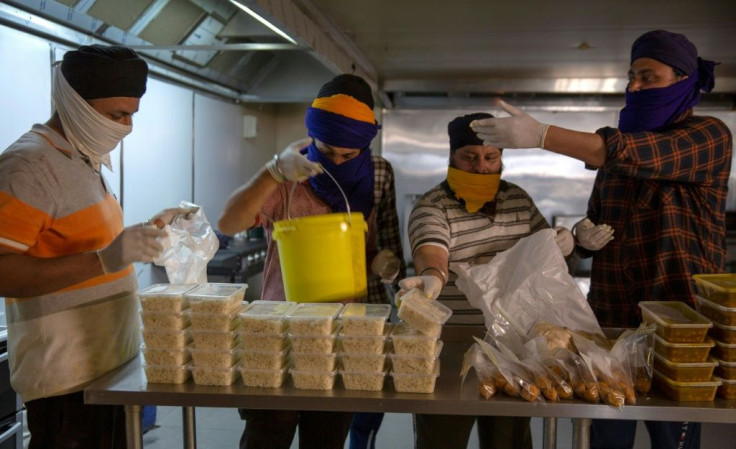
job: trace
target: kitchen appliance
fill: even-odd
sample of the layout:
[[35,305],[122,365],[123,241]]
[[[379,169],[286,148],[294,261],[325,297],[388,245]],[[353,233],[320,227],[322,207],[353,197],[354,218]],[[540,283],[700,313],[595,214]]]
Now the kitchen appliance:
[[11,387],[7,347],[7,326],[0,326],[0,449],[23,449],[23,406],[19,396]]

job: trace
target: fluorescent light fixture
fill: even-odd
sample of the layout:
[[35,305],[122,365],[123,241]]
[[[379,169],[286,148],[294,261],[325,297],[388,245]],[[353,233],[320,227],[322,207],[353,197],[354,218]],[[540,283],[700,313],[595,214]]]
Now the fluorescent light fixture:
[[229,0],[232,4],[239,8],[264,25],[288,41],[295,45],[298,43],[283,31],[255,12],[251,9],[246,6],[235,0]]

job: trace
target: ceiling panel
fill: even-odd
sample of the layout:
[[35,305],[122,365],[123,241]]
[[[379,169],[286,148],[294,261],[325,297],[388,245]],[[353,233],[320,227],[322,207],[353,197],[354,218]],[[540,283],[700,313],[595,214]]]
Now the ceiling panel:
[[148,7],[152,4],[154,0],[127,0],[123,1],[117,0],[96,0],[87,11],[87,14],[99,19],[106,23],[117,27],[124,30],[128,30]]
[[205,11],[196,5],[187,0],[171,0],[151,22],[144,28],[138,37],[157,45],[171,45],[180,43],[183,40],[205,15]]

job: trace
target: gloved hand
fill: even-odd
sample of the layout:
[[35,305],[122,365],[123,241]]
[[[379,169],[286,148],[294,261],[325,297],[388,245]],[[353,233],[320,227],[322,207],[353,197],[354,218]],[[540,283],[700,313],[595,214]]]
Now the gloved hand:
[[279,182],[290,181],[303,181],[309,177],[314,176],[323,172],[322,167],[318,164],[309,160],[298,151],[304,147],[305,142],[309,144],[311,137],[308,142],[304,139],[292,143],[265,165],[266,167],[275,180]]
[[400,290],[396,297],[404,296],[402,295],[413,288],[417,288],[423,291],[426,297],[431,300],[437,299],[443,287],[443,282],[438,277],[430,275],[418,276],[408,277],[398,282]]
[[595,225],[587,217],[575,224],[573,228],[575,232],[577,243],[584,248],[593,251],[597,251],[601,249],[609,242],[613,239],[614,230],[611,226],[604,224]]
[[571,231],[561,226],[555,226],[554,228],[557,233],[555,237],[555,241],[559,248],[563,256],[566,257],[571,254],[574,248],[574,238]]
[[400,261],[390,249],[383,249],[374,257],[371,263],[371,270],[373,273],[381,278],[381,282],[386,283],[392,283],[397,276],[401,265]]
[[166,224],[171,224],[174,219],[178,216],[183,216],[187,219],[191,218],[191,215],[197,212],[198,208],[196,207],[194,208],[174,208],[166,209],[158,213],[148,220],[148,224],[156,225],[155,226],[160,229],[163,229]]
[[154,225],[148,225],[141,223],[124,229],[106,248],[96,251],[104,272],[109,273],[116,272],[124,269],[134,262],[149,262],[157,258],[163,249],[161,244],[155,239],[167,236],[166,231],[159,229]]
[[491,118],[476,120],[470,123],[471,129],[476,132],[478,137],[483,140],[484,144],[501,148],[543,148],[545,136],[549,125],[540,123],[529,115],[499,99],[496,103],[512,117],[496,118]]

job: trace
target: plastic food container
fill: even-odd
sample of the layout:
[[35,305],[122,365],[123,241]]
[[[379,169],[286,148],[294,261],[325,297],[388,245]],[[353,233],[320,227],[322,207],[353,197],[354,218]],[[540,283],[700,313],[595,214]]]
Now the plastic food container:
[[188,328],[176,331],[152,330],[142,329],[142,334],[144,342],[147,348],[184,349],[192,340],[191,334]]
[[713,355],[717,358],[727,362],[736,362],[736,344],[728,344],[715,340],[715,346],[713,349]]
[[309,353],[291,352],[291,359],[294,369],[306,371],[331,371],[335,369],[337,357],[336,353]]
[[397,392],[416,393],[433,393],[434,391],[436,380],[439,375],[439,364],[437,364],[431,374],[403,374],[391,372],[391,375],[393,379],[394,388]]
[[712,357],[705,362],[689,363],[684,363],[672,362],[663,357],[655,352],[654,359],[654,368],[664,375],[674,381],[681,382],[697,382],[708,381],[712,376],[715,368],[719,363]]
[[284,345],[282,350],[278,351],[246,350],[240,350],[241,353],[240,358],[242,367],[248,369],[280,369],[284,364],[290,349],[289,345]]
[[199,286],[187,292],[185,296],[189,301],[190,306],[192,313],[213,314],[229,314],[240,310],[245,292],[248,284],[214,283],[206,283]]
[[242,324],[241,328],[244,333],[252,333],[275,334],[280,333],[285,331],[287,327],[286,314],[296,306],[296,303],[280,301],[273,301],[257,300],[249,304],[240,314]]
[[292,368],[288,371],[291,375],[295,388],[299,389],[320,390],[330,390],[333,388],[336,374],[336,370],[330,371],[309,371],[297,370]]
[[439,357],[444,343],[441,340],[436,347],[435,352],[432,357],[409,355],[389,354],[391,361],[393,372],[399,374],[431,374],[436,365],[439,366]]
[[678,382],[671,379],[656,370],[655,369],[654,374],[655,384],[669,397],[675,401],[688,402],[705,402],[714,400],[717,388],[721,385],[721,381],[713,377],[709,381],[701,382]]
[[728,326],[736,326],[736,307],[725,307],[711,301],[700,296],[696,296],[700,307],[700,313],[718,323]]
[[184,329],[190,325],[190,316],[184,312],[153,312],[141,311],[141,317],[144,328],[148,330],[167,330],[174,331]]
[[648,323],[656,323],[656,334],[670,342],[683,343],[700,343],[704,340],[709,328],[713,326],[712,322],[698,313],[686,304],[678,301],[643,301],[638,303],[642,311],[643,320]]
[[340,353],[339,357],[342,368],[346,371],[351,372],[370,372],[374,373],[383,371],[386,362],[387,356],[386,354],[368,354],[346,353]]
[[336,334],[316,335],[294,335],[289,332],[288,337],[294,352],[307,353],[331,353],[334,351],[336,338]]
[[439,341],[437,337],[431,337],[424,334],[411,327],[405,323],[399,323],[394,326],[390,335],[394,353],[402,355],[414,355],[419,356],[432,357],[435,352]]
[[190,306],[185,294],[197,285],[191,284],[156,284],[139,291],[138,294],[141,304],[142,310],[153,312],[180,312]]
[[227,386],[232,384],[236,379],[239,373],[236,367],[220,368],[213,368],[193,366],[190,367],[195,384],[200,385]]
[[371,354],[382,354],[386,352],[386,345],[388,341],[389,329],[385,329],[383,335],[379,336],[351,335],[344,335],[342,331],[338,334],[338,341],[342,352],[348,353]]
[[452,316],[452,311],[446,306],[438,301],[426,299],[418,289],[412,289],[401,298],[401,305],[398,310],[398,317],[416,329],[428,336],[438,337],[441,335],[442,325]]
[[706,338],[704,342],[700,343],[672,343],[665,340],[658,335],[655,335],[655,343],[654,348],[655,352],[660,354],[672,362],[705,362],[711,349],[715,344],[712,339]]
[[698,274],[693,276],[696,286],[699,295],[713,302],[726,307],[736,307],[736,274]]
[[257,333],[240,333],[241,345],[244,350],[262,351],[279,352],[285,347],[288,342],[284,333],[265,334]]
[[717,340],[729,344],[736,344],[736,326],[726,326],[719,323],[713,323],[713,327],[710,331],[712,336]]
[[723,383],[718,387],[717,394],[725,399],[732,400],[736,399],[736,380],[727,379],[723,379],[717,376],[714,376],[713,379],[717,381],[721,381]]
[[287,373],[287,367],[283,367],[276,369],[263,369],[247,368],[241,366],[240,371],[241,377],[244,385],[248,387],[277,388],[282,385]]
[[225,332],[235,330],[240,324],[240,318],[239,311],[230,314],[212,313],[205,313],[207,314],[190,312],[191,325],[191,329],[197,331],[214,331]]
[[716,373],[719,377],[730,380],[736,380],[736,362],[729,362],[719,359],[715,359],[719,365],[716,369]]
[[286,315],[291,335],[328,335],[332,333],[334,321],[342,309],[343,305],[339,303],[300,303]]
[[191,348],[191,354],[193,362],[193,366],[211,368],[230,368],[240,359],[240,351],[233,349],[201,349]]
[[382,391],[387,371],[387,370],[376,372],[365,372],[340,370],[340,372],[343,383],[346,390],[378,391]]
[[237,333],[233,331],[224,332],[210,331],[192,331],[193,342],[195,349],[220,349],[225,350],[234,348],[238,343]]
[[162,348],[149,348],[144,345],[141,347],[143,355],[147,364],[154,365],[182,366],[188,363],[190,359],[190,352],[189,348],[174,349]]
[[179,366],[173,365],[161,365],[143,364],[144,369],[148,383],[183,384],[190,376],[188,365]]
[[342,335],[366,335],[379,336],[383,335],[386,324],[391,311],[391,305],[387,304],[369,304],[351,303],[344,306],[338,317],[342,324]]

